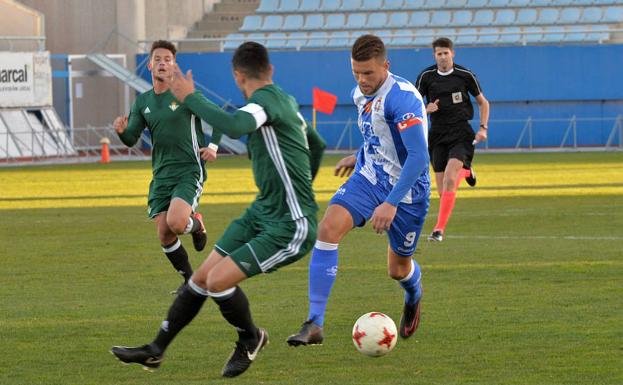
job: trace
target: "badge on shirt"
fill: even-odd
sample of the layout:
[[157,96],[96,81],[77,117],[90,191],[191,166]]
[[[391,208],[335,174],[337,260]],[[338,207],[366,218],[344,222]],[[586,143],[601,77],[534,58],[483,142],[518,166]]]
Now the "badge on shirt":
[[375,104],[374,109],[377,113],[379,111],[382,105],[383,101],[383,97],[381,96],[379,96],[376,101]]
[[462,93],[460,92],[454,92],[456,93],[452,93],[452,98],[453,104],[463,103]]
[[180,106],[174,101],[173,100],[169,106],[169,108],[173,111],[174,111]]

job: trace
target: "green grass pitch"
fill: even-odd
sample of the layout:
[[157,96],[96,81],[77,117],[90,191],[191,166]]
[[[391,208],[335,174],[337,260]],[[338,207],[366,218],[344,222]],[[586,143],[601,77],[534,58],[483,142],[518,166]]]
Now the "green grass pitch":
[[[425,240],[436,219],[438,200],[435,192],[416,256],[423,269],[424,292],[421,327],[410,340],[399,340],[395,350],[382,358],[368,358],[356,352],[350,338],[353,322],[363,313],[380,310],[399,322],[403,292],[386,274],[386,239],[367,227],[351,232],[340,246],[340,270],[328,307],[324,346],[289,348],[284,340],[299,327],[307,312],[307,258],[272,274],[260,276],[243,283],[257,324],[270,331],[270,343],[247,372],[237,379],[221,379],[220,371],[233,346],[235,334],[210,300],[171,346],[159,371],[148,373],[136,365],[123,367],[108,351],[113,344],[138,345],[152,340],[173,299],[168,293],[179,285],[179,279],[160,250],[154,225],[146,219],[146,196],[151,166],[146,162],[9,168],[0,169],[0,385],[22,384],[417,384],[623,384],[623,156],[622,152],[537,154],[479,154],[475,162],[479,180],[475,189],[462,184],[444,243],[432,245]],[[217,239],[231,219],[237,217],[255,196],[249,161],[242,157],[223,157],[210,166],[200,210],[206,220],[210,243]],[[342,181],[331,174],[338,156],[327,156],[315,185],[322,215],[329,198]],[[189,236],[182,238],[196,267],[207,254],[193,252]]]

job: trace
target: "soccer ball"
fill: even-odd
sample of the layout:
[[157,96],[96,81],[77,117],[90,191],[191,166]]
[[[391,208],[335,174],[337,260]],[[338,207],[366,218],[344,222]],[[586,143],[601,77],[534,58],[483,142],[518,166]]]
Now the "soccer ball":
[[393,320],[388,316],[379,312],[371,312],[363,315],[358,319],[354,325],[352,333],[353,343],[358,351],[368,356],[377,357],[384,355],[391,351],[395,347],[397,340],[397,329]]

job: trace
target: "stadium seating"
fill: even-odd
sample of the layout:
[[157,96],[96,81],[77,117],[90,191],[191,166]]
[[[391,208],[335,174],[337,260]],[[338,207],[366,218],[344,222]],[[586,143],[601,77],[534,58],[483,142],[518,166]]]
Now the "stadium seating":
[[525,9],[520,9],[517,14],[516,23],[516,24],[521,25],[531,25],[535,24],[537,19],[538,13],[536,9],[530,8],[523,8]]
[[320,8],[320,0],[302,0],[299,7],[298,11],[301,12],[315,12],[319,10]]
[[306,16],[305,23],[302,29],[305,30],[318,30],[322,28],[324,24],[324,16],[320,14],[312,14]]
[[261,27],[258,29],[261,31],[269,31],[280,30],[282,26],[283,22],[283,16],[279,15],[270,15],[265,17]]
[[303,32],[294,32],[289,35],[290,39],[288,40],[287,40],[285,48],[292,49],[296,49],[298,50],[306,44],[307,40],[307,33]]
[[377,13],[373,13],[368,17],[367,26],[365,27],[372,29],[379,29],[386,28],[387,22],[387,14],[383,12],[379,12]]
[[287,15],[284,21],[282,28],[285,31],[297,31],[302,29],[304,24],[304,16],[300,14],[289,14],[291,15]]
[[434,37],[443,36],[454,38],[458,45],[601,43],[608,42],[623,23],[623,0],[261,0],[255,15],[246,16],[238,33],[228,35],[223,45],[226,50],[235,48],[242,39],[265,39],[271,49],[310,49],[325,48],[329,49],[348,48],[355,38],[365,32],[374,33],[384,38],[389,47],[429,46]]
[[266,47],[270,49],[275,48],[283,47],[286,45],[287,39],[286,40],[287,35],[285,33],[275,32],[277,33],[272,33],[267,35]]

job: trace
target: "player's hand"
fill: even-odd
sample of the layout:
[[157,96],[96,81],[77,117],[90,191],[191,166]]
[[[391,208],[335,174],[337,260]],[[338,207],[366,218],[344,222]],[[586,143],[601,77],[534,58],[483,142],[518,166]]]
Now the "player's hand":
[[353,154],[349,156],[344,158],[340,160],[337,164],[335,168],[334,175],[339,177],[350,176],[355,166],[356,162],[356,158]]
[[200,154],[202,159],[209,162],[212,162],[216,161],[217,157],[217,151],[212,148],[208,147],[202,147],[204,148],[200,148]]
[[191,70],[187,70],[186,75],[184,75],[177,64],[174,64],[172,72],[172,76],[167,83],[170,89],[173,94],[179,101],[183,103],[186,97],[191,94],[195,92],[194,82]]
[[397,211],[397,207],[387,202],[384,202],[375,209],[370,222],[371,222],[373,228],[376,233],[380,234],[389,229]]
[[433,102],[434,103],[429,103],[426,107],[426,113],[429,114],[435,112],[439,110],[439,104],[440,100],[438,99]]
[[126,116],[120,116],[115,119],[113,123],[113,127],[118,134],[122,134],[124,132],[128,125],[128,117]]
[[480,142],[483,142],[487,140],[487,130],[481,128],[476,134],[474,141],[473,140],[472,144],[475,145]]

